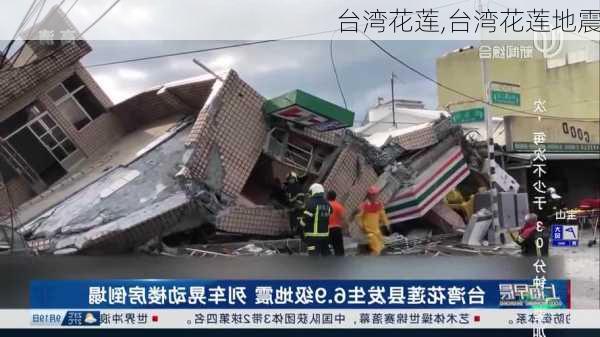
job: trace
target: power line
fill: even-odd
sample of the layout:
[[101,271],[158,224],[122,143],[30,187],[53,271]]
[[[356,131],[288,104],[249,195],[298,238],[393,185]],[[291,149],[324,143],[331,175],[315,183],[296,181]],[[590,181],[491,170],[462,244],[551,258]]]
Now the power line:
[[80,0],[75,0],[71,6],[69,7],[65,13],[65,16],[68,15],[73,8],[78,2]]
[[38,10],[35,18],[33,22],[32,27],[29,32],[28,32],[25,40],[29,40],[33,31],[33,29],[37,23],[45,5],[46,1],[47,0],[41,0],[40,6]]
[[287,40],[291,40],[306,37],[319,35],[339,31],[339,30],[330,30],[290,36],[274,39],[253,41],[233,44],[223,46],[200,49],[178,52],[168,53],[150,56],[133,58],[89,65],[85,68],[91,68],[119,64],[150,60],[163,58],[184,55],[222,50],[240,47],[263,44]]
[[31,4],[17,28],[11,40],[7,45],[4,50],[1,56],[0,63],[0,70],[3,66],[5,61],[9,56],[10,50],[22,28],[26,25],[30,18],[33,11],[33,9],[36,4],[37,0],[33,0]]
[[[14,60],[16,60],[20,57],[23,52],[25,45],[29,39],[32,31],[38,20],[45,3],[45,0],[41,0],[43,1],[37,2],[35,7],[30,14],[29,18],[27,19],[27,23],[29,20],[34,14],[34,12],[38,12],[37,13],[36,17],[25,38],[23,44],[13,57]],[[30,56],[26,61],[25,63],[27,63],[31,57],[31,54]]]
[[335,60],[333,52],[333,38],[336,32],[333,32],[330,41],[329,45],[330,59],[332,68],[340,95],[343,101],[344,105],[345,108],[348,109],[347,103],[340,81],[335,62]]
[[[100,15],[100,17],[95,20],[85,29],[80,33],[77,36],[71,43],[74,43],[78,40],[81,36],[92,28],[114,8],[121,0],[114,0],[116,1]],[[20,68],[30,64],[34,64],[42,61],[54,55],[66,47],[69,43],[65,43],[64,45],[56,49],[51,53],[41,58],[35,60],[30,63],[26,63],[19,67],[13,67],[6,70],[0,71],[0,74]]]
[[112,5],[107,8],[101,15],[84,30],[77,36],[76,40],[80,38],[82,36],[88,31],[92,28],[103,18],[122,0],[115,0]]
[[363,33],[366,38],[380,50],[389,57],[411,71],[443,88],[459,95],[496,108],[527,115],[549,119],[584,121],[596,121],[594,120],[589,120],[577,118],[550,116],[543,115],[506,107],[485,101],[483,99],[471,96],[442,83],[425,74],[389,52],[389,51],[368,36],[367,34]]
[[[302,34],[272,39],[233,44],[225,46],[219,47],[202,49],[179,52],[162,54],[151,56],[133,58],[89,65],[85,68],[91,68],[126,63],[156,59],[175,56],[207,52],[226,49],[266,43],[275,42],[319,35],[339,32],[341,28],[339,29],[334,29],[311,33]],[[438,9],[466,2],[471,0],[463,0],[432,8],[434,9]],[[414,13],[406,16],[416,15]]]

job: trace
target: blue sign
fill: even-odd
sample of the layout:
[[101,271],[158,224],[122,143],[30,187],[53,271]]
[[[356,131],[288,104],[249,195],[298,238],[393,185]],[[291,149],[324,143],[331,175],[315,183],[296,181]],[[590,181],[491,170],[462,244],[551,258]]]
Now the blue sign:
[[552,245],[556,247],[573,247],[578,246],[579,241],[578,238],[578,226],[576,225],[552,224]]
[[[569,280],[547,280],[542,288],[533,286],[531,280],[315,280],[143,280],[88,280],[32,281],[30,285],[30,306],[36,309],[123,309],[127,308],[144,309],[166,309],[189,308],[216,309],[272,309],[276,308],[315,309],[346,309],[369,308],[405,309],[492,308],[528,308],[542,306],[548,308],[569,308]],[[71,318],[92,322],[95,316],[90,317],[86,310]]]

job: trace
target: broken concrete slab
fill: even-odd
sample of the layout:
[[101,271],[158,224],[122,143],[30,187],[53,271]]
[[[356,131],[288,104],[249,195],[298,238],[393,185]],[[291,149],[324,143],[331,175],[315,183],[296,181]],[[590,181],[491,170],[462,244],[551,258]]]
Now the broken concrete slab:
[[475,246],[480,246],[487,234],[492,222],[492,213],[486,209],[482,209],[474,214],[471,218],[469,222],[463,235],[462,242],[463,244]]
[[465,224],[461,216],[441,200],[437,205],[432,208],[424,217],[426,221],[438,228],[444,233],[455,232],[460,229],[465,229]]
[[288,212],[283,209],[277,209],[267,206],[243,207],[237,206],[233,206],[227,208],[218,214],[216,220],[216,225],[217,229],[228,232],[272,236],[285,236],[291,233],[290,229]]

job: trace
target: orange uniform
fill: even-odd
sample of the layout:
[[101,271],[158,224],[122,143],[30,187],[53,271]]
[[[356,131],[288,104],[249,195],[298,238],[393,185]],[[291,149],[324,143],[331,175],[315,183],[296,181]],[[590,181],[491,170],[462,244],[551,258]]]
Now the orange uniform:
[[332,213],[329,218],[329,229],[336,228],[342,228],[343,221],[343,217],[345,212],[345,210],[342,204],[336,200],[331,200],[329,201],[331,208],[332,206]]
[[367,200],[360,205],[359,212],[355,219],[367,237],[370,250],[372,255],[380,255],[380,254],[384,247],[383,236],[380,229],[381,225],[389,226],[389,221],[385,212],[384,205],[380,202],[371,202]]

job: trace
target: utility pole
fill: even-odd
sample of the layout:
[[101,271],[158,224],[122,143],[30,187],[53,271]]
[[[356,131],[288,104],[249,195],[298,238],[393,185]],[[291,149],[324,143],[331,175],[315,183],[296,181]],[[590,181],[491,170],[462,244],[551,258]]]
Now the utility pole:
[[[490,203],[490,207],[492,215],[492,223],[488,232],[488,242],[495,244],[504,244],[504,239],[500,232],[500,227],[498,217],[498,201],[497,203],[498,193],[496,188],[495,179],[496,167],[493,129],[492,120],[492,113],[491,108],[487,103],[483,104],[486,126],[487,150],[489,186]],[[483,101],[490,102],[491,98],[489,74],[489,63],[487,59],[480,57],[482,80],[484,91]],[[479,13],[483,13],[483,8],[482,1],[478,0]],[[483,30],[481,30],[480,41],[483,42]]]
[[393,124],[394,128],[397,128],[396,120],[395,115],[395,104],[394,85],[394,81],[395,75],[392,71],[391,80],[391,90],[392,102],[391,100],[392,106],[392,110]]

